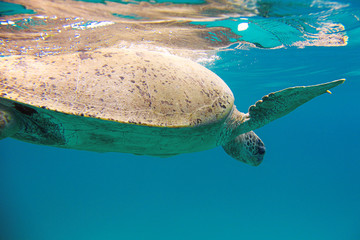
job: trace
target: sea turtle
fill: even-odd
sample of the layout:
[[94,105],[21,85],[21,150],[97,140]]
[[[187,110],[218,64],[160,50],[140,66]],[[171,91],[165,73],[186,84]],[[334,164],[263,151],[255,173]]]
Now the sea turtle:
[[260,165],[266,149],[263,143],[253,130],[287,114],[302,104],[344,82],[344,79],[318,85],[290,88],[267,95],[250,107],[247,114],[239,112],[234,105],[234,96],[224,81],[211,71],[197,63],[178,56],[141,49],[107,48],[101,49],[41,57],[27,55],[0,57],[0,138],[10,137],[28,142],[59,147],[100,152],[119,152],[166,157],[184,153],[200,151],[220,146],[232,157],[251,165]]

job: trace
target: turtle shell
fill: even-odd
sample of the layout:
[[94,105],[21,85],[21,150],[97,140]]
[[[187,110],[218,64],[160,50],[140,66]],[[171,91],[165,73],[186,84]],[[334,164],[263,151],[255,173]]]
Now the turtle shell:
[[233,94],[226,84],[215,74],[201,65],[190,60],[173,55],[139,49],[108,48],[84,52],[79,52],[41,57],[29,56],[8,56],[0,59],[0,97],[21,103],[54,111],[80,116],[95,118],[124,123],[161,127],[187,127],[214,123],[225,118],[230,112],[233,106],[234,100]]

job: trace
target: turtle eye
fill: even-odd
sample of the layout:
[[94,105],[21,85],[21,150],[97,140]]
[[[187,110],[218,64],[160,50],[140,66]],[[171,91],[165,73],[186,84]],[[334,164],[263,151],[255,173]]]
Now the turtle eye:
[[258,154],[263,155],[265,154],[265,151],[266,149],[264,145],[260,146],[262,145],[258,146]]

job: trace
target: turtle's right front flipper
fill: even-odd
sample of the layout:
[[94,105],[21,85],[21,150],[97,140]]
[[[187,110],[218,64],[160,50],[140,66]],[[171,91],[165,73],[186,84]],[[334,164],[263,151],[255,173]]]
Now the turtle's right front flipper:
[[298,107],[316,97],[327,92],[332,93],[328,90],[343,83],[346,79],[341,79],[330,82],[322,84],[309,86],[292,87],[283,90],[268,94],[249,108],[249,112],[247,116],[248,120],[245,121],[243,127],[246,131],[242,130],[245,132],[259,128],[265,125],[274,120],[286,115]]
[[11,110],[0,105],[0,140],[7,137],[11,137],[12,136],[18,132],[20,128],[19,121],[16,116]]

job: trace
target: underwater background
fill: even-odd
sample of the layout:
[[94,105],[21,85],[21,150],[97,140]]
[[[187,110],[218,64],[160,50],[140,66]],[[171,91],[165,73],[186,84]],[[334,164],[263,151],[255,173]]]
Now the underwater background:
[[[0,240],[69,240],[76,239],[99,240],[176,239],[315,240],[360,240],[360,234],[360,112],[359,101],[360,79],[360,2],[356,0],[346,1],[307,0],[297,1],[181,1],[125,1],[12,1],[0,2],[0,56],[5,57],[14,54],[32,54],[41,56],[80,49],[113,46],[129,47],[133,44],[151,45],[179,55],[183,54],[209,68],[221,77],[233,91],[237,108],[244,112],[264,95],[290,86],[316,84],[346,77],[345,83],[332,90],[333,94],[325,94],[305,104],[290,114],[255,131],[264,142],[267,150],[263,163],[255,168],[230,158],[221,147],[203,152],[186,154],[168,158],[160,158],[117,153],[96,153],[29,144],[8,138],[0,141]],[[139,31],[133,36],[126,36],[119,30],[127,27]],[[156,34],[162,31],[167,34],[161,38]],[[60,15],[65,11],[69,17],[65,19]],[[170,30],[175,39],[168,39]],[[150,41],[155,34],[157,40]],[[139,44],[139,34],[143,36]]]

